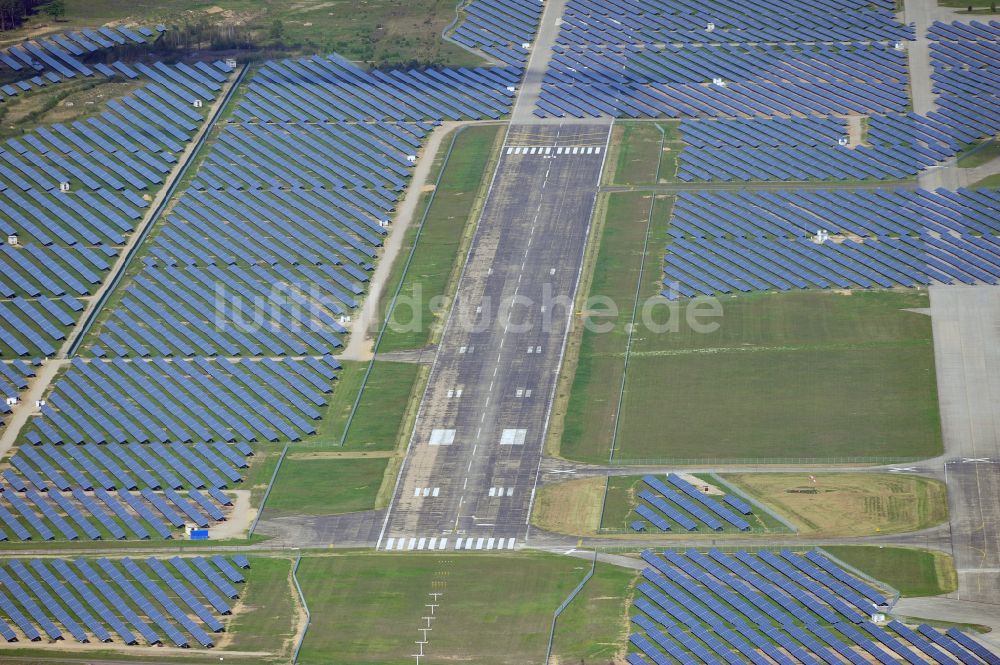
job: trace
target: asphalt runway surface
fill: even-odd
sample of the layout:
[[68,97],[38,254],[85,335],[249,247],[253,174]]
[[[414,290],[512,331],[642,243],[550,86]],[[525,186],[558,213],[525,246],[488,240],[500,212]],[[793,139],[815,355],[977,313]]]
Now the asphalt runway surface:
[[936,368],[945,452],[953,551],[959,582],[957,598],[973,602],[1000,604],[1000,287],[983,286],[932,286],[930,290]]
[[545,125],[512,125],[496,169],[420,407],[407,454],[378,544],[381,549],[401,550],[422,549],[504,550],[523,545],[554,388],[561,362],[589,228],[611,125]]

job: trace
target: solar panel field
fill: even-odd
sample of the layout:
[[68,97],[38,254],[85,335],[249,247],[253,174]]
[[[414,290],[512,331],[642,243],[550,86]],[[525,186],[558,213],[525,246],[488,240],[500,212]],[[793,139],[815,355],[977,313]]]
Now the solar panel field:
[[1000,664],[1000,413],[993,398],[1000,390],[1000,156],[1000,22],[987,2],[956,8],[935,0],[749,0],[381,0],[369,2],[302,0],[51,0],[14,12],[0,8],[0,339],[0,661],[23,663],[480,663],[484,665]]

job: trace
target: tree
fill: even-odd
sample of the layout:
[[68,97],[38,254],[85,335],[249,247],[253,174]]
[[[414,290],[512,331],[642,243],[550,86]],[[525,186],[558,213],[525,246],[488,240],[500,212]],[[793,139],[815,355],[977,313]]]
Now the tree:
[[54,20],[58,20],[65,15],[65,0],[51,0],[44,6],[44,12]]
[[281,41],[285,34],[285,30],[283,22],[279,19],[275,19],[270,27],[269,34],[270,38],[275,41]]

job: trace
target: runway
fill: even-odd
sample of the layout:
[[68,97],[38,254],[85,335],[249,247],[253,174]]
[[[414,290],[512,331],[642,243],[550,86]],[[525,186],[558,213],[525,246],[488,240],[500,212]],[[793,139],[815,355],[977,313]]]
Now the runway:
[[959,582],[957,598],[971,602],[1000,604],[1000,289],[994,286],[931,286],[930,292],[936,368],[945,452],[953,551]]
[[400,550],[449,549],[478,550],[513,549],[524,542],[549,412],[571,318],[591,218],[611,125],[511,125],[497,166],[433,365],[392,501],[377,543],[380,549]]

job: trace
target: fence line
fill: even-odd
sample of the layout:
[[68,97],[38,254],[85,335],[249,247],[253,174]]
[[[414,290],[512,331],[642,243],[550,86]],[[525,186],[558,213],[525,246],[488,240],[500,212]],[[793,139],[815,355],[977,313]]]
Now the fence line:
[[652,458],[614,459],[609,462],[608,466],[696,466],[715,469],[724,466],[772,466],[779,472],[782,465],[817,466],[829,467],[828,471],[836,471],[835,465],[867,465],[906,464],[927,461],[930,457],[874,456],[849,456],[828,458],[794,457],[730,458],[668,458]]
[[574,590],[569,595],[555,611],[553,616],[548,643],[546,657],[544,663],[548,665],[551,657],[555,631],[558,618],[562,613],[575,598],[593,576],[596,570],[597,554],[596,549],[593,555],[591,568]]
[[[624,400],[628,368],[634,336],[636,317],[640,299],[645,270],[645,267],[656,200],[656,196],[651,196],[639,268],[634,295],[633,307],[628,329],[622,372],[622,377],[618,395],[609,456],[609,463],[614,463],[614,458],[617,448],[617,442],[620,423],[620,416]],[[658,184],[665,139],[665,130],[657,123],[655,126],[661,134],[655,179]]]
[[299,584],[297,577],[297,572],[301,558],[301,552],[299,552],[292,570],[292,578],[294,583],[304,610],[306,615],[306,623],[294,651],[291,661],[293,665],[297,663],[298,657],[306,634],[311,623],[311,615],[303,593]]
[[279,470],[288,450],[288,444],[286,443],[279,458],[268,484],[255,517],[251,525],[247,535],[248,542],[253,535],[259,520],[263,513],[265,508],[266,502],[268,498]]

